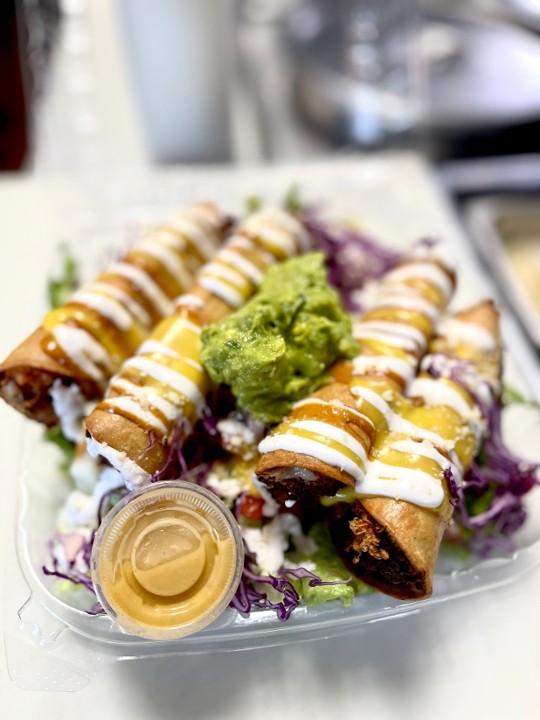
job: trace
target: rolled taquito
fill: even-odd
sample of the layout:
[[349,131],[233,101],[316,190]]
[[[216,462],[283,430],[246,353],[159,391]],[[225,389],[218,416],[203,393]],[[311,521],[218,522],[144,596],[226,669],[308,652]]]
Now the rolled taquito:
[[446,306],[453,292],[455,281],[453,273],[430,248],[422,248],[419,257],[414,255],[387,273],[377,285],[370,309],[353,323],[353,334],[358,343],[359,355],[351,362],[340,362],[331,370],[335,381],[295,405],[291,413],[259,446],[261,458],[256,471],[259,479],[280,503],[299,500],[305,503],[316,503],[321,496],[334,494],[342,485],[353,487],[364,475],[370,450],[377,432],[386,427],[389,409],[414,375],[441,312]]
[[203,412],[210,381],[201,363],[200,332],[205,325],[218,322],[245,303],[261,282],[268,267],[276,262],[302,254],[311,248],[311,238],[301,223],[294,216],[279,209],[270,209],[254,214],[240,225],[212,262],[201,269],[190,291],[178,300],[176,311],[159,325],[135,356],[127,360],[112,381],[104,398],[85,421],[89,453],[102,455],[121,473],[127,486],[131,488],[149,482],[154,474],[162,470],[173,453],[177,453]]
[[39,328],[16,348],[0,366],[0,395],[17,410],[49,427],[61,423],[65,435],[74,440],[78,435],[85,402],[101,397],[111,376],[118,371],[123,361],[131,356],[160,320],[172,312],[173,300],[188,289],[197,270],[212,258],[223,239],[230,222],[227,216],[213,204],[208,202],[194,205],[178,215],[169,223],[150,231],[121,258],[95,279],[76,291],[67,304],[48,313]]
[[426,598],[431,594],[435,564],[443,534],[452,516],[453,498],[478,449],[485,426],[479,407],[486,407],[500,391],[501,351],[497,311],[492,302],[484,302],[452,317],[441,329],[441,333],[431,345],[429,354],[423,359],[420,372],[410,386],[407,398],[403,398],[386,431],[379,433],[375,441],[364,478],[348,497],[349,502],[339,502],[330,508],[330,530],[337,549],[350,570],[365,582],[385,593],[403,600]]

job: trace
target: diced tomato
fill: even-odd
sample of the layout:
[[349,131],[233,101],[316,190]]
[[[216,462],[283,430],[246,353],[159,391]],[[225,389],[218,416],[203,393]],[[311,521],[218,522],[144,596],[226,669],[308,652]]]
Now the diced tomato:
[[260,522],[263,518],[263,513],[264,499],[250,495],[246,495],[240,500],[239,515],[245,519],[254,522]]

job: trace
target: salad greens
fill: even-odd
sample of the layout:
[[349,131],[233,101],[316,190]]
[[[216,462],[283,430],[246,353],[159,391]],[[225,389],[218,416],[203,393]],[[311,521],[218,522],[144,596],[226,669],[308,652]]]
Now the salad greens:
[[48,302],[51,309],[55,309],[65,304],[79,285],[78,270],[78,264],[71,252],[67,244],[63,243],[59,246],[59,251],[61,256],[62,268],[60,276],[56,278],[52,278],[48,281],[47,290]]
[[65,475],[69,475],[71,465],[75,457],[76,451],[75,444],[64,436],[60,427],[55,427],[51,428],[45,428],[44,435],[45,440],[57,446],[61,452],[63,456],[60,466],[61,472]]
[[289,558],[289,562],[293,563],[296,559],[299,566],[304,566],[310,568],[312,572],[327,584],[310,584],[309,578],[301,578],[292,581],[302,599],[309,605],[318,605],[334,599],[341,600],[345,607],[349,607],[352,603],[355,596],[372,592],[374,591],[357,578],[351,575],[336,552],[324,522],[317,522],[310,531],[308,536],[315,541],[316,550],[307,556],[303,556],[293,553]]

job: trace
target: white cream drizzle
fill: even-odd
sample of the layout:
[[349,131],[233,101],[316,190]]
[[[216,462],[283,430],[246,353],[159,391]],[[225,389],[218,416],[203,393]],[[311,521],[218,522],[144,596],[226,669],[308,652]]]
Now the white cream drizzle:
[[233,234],[229,239],[226,247],[237,247],[249,251],[253,251],[256,246],[252,239],[245,235],[239,234]]
[[480,416],[477,408],[471,408],[471,407],[457,389],[440,380],[424,377],[417,377],[412,381],[409,391],[409,396],[413,398],[421,398],[426,406],[432,407],[437,406],[446,406],[451,408],[457,412],[460,416],[466,419],[474,419],[479,420]]
[[461,485],[462,481],[461,472],[461,467],[457,467],[459,462],[454,454],[454,462],[449,459],[441,453],[427,440],[417,441],[410,438],[403,438],[405,439],[396,440],[390,443],[389,448],[398,452],[410,455],[416,455],[433,460],[441,468],[441,474],[450,469],[457,484]]
[[291,423],[290,428],[296,428],[321,435],[337,442],[345,447],[358,456],[358,460],[365,465],[368,459],[364,446],[349,433],[327,422],[316,420],[299,420]]
[[121,411],[136,419],[137,423],[141,424],[146,430],[149,425],[151,429],[157,430],[164,434],[167,434],[167,428],[163,422],[152,411],[149,407],[145,407],[139,398],[126,395],[119,395],[105,398],[102,404],[103,407],[110,408]]
[[360,397],[373,406],[383,415],[385,423],[389,430],[404,434],[410,436],[411,438],[430,441],[435,447],[440,447],[446,451],[451,451],[453,448],[453,443],[446,440],[436,433],[416,425],[397,414],[391,408],[379,394],[367,388],[359,386],[351,386],[351,393],[356,396]]
[[85,374],[98,382],[104,379],[103,371],[100,366],[104,366],[109,373],[114,372],[114,363],[105,348],[86,331],[80,328],[63,324],[59,324],[52,329],[52,334],[57,344],[62,350],[81,370]]
[[485,352],[493,352],[496,348],[496,338],[486,328],[478,324],[462,321],[455,318],[448,318],[441,323],[440,334],[447,338],[452,347],[462,343],[479,349]]
[[136,356],[129,359],[124,365],[124,369],[128,371],[132,368],[151,377],[163,386],[169,387],[189,399],[196,407],[198,412],[201,412],[204,405],[204,399],[198,387],[188,378],[181,373],[147,357],[140,356]]
[[[256,235],[285,251],[288,256],[297,255],[299,250],[306,252],[311,248],[312,243],[310,235],[298,221],[288,213],[276,208],[270,208],[248,217],[244,224],[245,231]],[[298,242],[300,248],[294,247],[294,241]]]
[[400,282],[411,279],[419,278],[425,280],[436,287],[443,295],[446,301],[449,299],[453,291],[453,285],[450,279],[444,270],[436,264],[428,262],[417,261],[408,263],[398,267],[388,273],[385,277],[385,284],[393,282]]
[[356,485],[355,489],[358,494],[364,496],[381,496],[408,501],[420,506],[434,508],[440,506],[444,499],[444,490],[441,483],[436,481],[430,474],[419,470],[393,466],[375,460],[370,462],[367,472],[363,478]]
[[138,350],[137,355],[145,355],[153,353],[157,353],[168,357],[177,358],[182,357],[175,350],[168,346],[167,346],[160,342],[155,340],[149,339],[142,344]]
[[264,277],[264,274],[262,270],[244,256],[228,247],[225,247],[220,253],[221,259],[233,265],[237,266],[239,270],[257,286],[261,283]]
[[353,375],[360,376],[368,375],[374,372],[391,373],[397,375],[403,380],[406,386],[411,381],[415,373],[415,368],[412,363],[404,359],[391,356],[376,356],[360,355],[353,359]]
[[[147,409],[154,407],[164,415],[171,424],[177,419],[179,414],[178,405],[158,395],[147,387],[138,385],[126,379],[119,377],[115,377],[111,383],[111,389],[122,394],[136,398],[142,408]],[[114,396],[105,398],[104,403],[114,399]],[[180,396],[174,395],[180,400]]]
[[204,267],[201,273],[202,278],[210,276],[227,281],[239,288],[248,288],[250,284],[249,280],[242,272],[220,262],[222,255],[220,253],[217,259]]
[[115,299],[90,291],[85,288],[74,293],[71,299],[72,302],[82,305],[96,312],[103,318],[110,321],[114,326],[120,330],[125,331],[129,330],[133,325],[133,319],[129,312]]
[[364,475],[363,470],[360,465],[354,462],[346,455],[335,449],[325,445],[315,440],[305,438],[291,434],[277,434],[263,439],[259,445],[259,452],[263,454],[275,451],[280,450],[301,454],[316,458],[333,467],[336,467],[345,472],[358,481],[362,479]]
[[403,323],[397,323],[389,321],[375,320],[362,320],[353,324],[353,337],[356,339],[378,339],[390,345],[399,347],[413,352],[426,347],[427,342],[424,334],[414,326]]
[[379,393],[369,388],[359,385],[355,385],[353,379],[353,384],[351,384],[350,390],[353,395],[366,402],[377,410],[382,415],[387,426],[389,426],[392,413],[390,406]]
[[196,295],[191,293],[186,293],[177,298],[174,302],[175,309],[182,307],[189,307],[197,309],[203,308],[205,303],[203,299]]
[[204,230],[194,222],[186,217],[186,214],[175,217],[172,227],[187,238],[199,251],[205,260],[209,260],[215,252],[216,245]]
[[186,216],[200,222],[204,222],[210,225],[215,232],[217,230],[219,225],[223,222],[224,218],[222,214],[214,204],[200,203],[190,207],[185,213]]
[[176,280],[184,291],[190,286],[192,279],[191,275],[187,269],[178,253],[166,246],[149,239],[138,244],[135,249],[156,259],[172,276]]
[[124,305],[127,311],[131,314],[134,319],[140,323],[143,327],[147,328],[152,325],[152,320],[150,316],[147,312],[131,295],[115,285],[109,283],[98,281],[85,285],[84,289],[89,292],[102,294],[114,298]]
[[426,317],[434,323],[438,320],[440,313],[438,309],[435,305],[419,295],[410,291],[405,285],[402,292],[392,288],[387,292],[381,292],[381,294],[376,296],[373,306],[375,308],[391,307],[396,308],[402,308],[416,312]]
[[216,278],[205,276],[201,276],[198,281],[199,285],[210,292],[217,297],[221,299],[233,308],[238,308],[245,303],[245,299],[242,294],[230,286]]
[[420,369],[425,372],[429,372],[431,368],[441,377],[452,378],[452,372],[454,369],[458,371],[460,380],[466,388],[480,397],[483,402],[489,405],[493,402],[493,397],[491,387],[498,384],[495,378],[490,378],[482,376],[479,371],[479,368],[469,361],[465,362],[445,355],[441,353],[436,353],[425,356],[421,362]]
[[268,211],[268,215],[270,222],[274,222],[282,226],[297,238],[300,244],[302,252],[308,252],[312,246],[312,240],[310,235],[300,221],[299,221],[289,213],[274,208]]
[[150,233],[147,239],[154,242],[158,242],[160,245],[165,246],[173,251],[183,253],[188,251],[187,242],[185,237],[170,230],[159,228]]
[[372,422],[356,409],[348,405],[345,405],[339,401],[335,400],[324,400],[320,398],[309,398],[309,397],[295,403],[292,408],[295,409],[308,405],[315,404],[327,406],[334,408],[343,408],[346,412],[356,416],[361,424],[367,420],[369,424],[373,426]]
[[438,434],[434,432],[421,427],[401,417],[397,413],[392,413],[390,417],[389,429],[397,433],[402,433],[412,438],[422,440],[426,440],[430,442],[436,447],[440,448],[446,452],[452,452],[454,448],[454,444],[452,440],[447,440]]
[[140,268],[132,264],[124,262],[114,264],[108,272],[124,277],[139,286],[139,287],[148,300],[153,304],[160,316],[165,316],[171,313],[173,308],[173,304],[150,276]]

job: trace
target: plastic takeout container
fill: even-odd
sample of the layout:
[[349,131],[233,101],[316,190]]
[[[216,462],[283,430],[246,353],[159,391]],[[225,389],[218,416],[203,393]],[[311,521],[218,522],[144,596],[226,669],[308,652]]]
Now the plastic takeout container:
[[[60,458],[57,449],[43,441],[42,427],[23,420],[17,483],[16,548],[7,547],[6,555],[9,590],[4,596],[7,663],[11,677],[19,686],[33,690],[77,690],[87,685],[102,667],[123,660],[247,650],[348,634],[367,624],[404,617],[473,593],[492,590],[517,579],[540,563],[540,493],[537,488],[527,496],[528,521],[516,537],[516,552],[484,560],[472,557],[465,559],[442,553],[437,564],[433,597],[422,601],[400,602],[376,592],[358,597],[348,609],[338,601],[315,607],[299,607],[287,622],[280,622],[271,610],[253,611],[248,618],[228,606],[210,625],[186,637],[168,640],[146,639],[127,634],[107,615],[92,615],[81,608],[88,607],[88,596],[70,597],[70,604],[52,592],[57,579],[45,576],[41,568],[48,562],[47,542],[55,530],[55,516],[71,488],[58,469]],[[206,197],[215,198],[233,211],[241,206],[241,199],[256,192],[272,199],[282,198],[292,182],[298,182],[307,198],[328,198],[328,211],[343,217],[354,213],[380,241],[403,247],[422,235],[435,234],[446,242],[459,270],[459,289],[454,306],[462,306],[495,292],[423,165],[414,158],[364,160],[361,165],[349,162],[247,171],[237,174],[226,171],[200,173],[199,181]],[[192,175],[172,175],[158,182],[143,181],[137,194],[129,182],[103,200],[103,207],[113,208],[108,215],[100,215],[96,228],[113,219],[112,230],[132,225],[145,217],[164,218],[171,209],[202,196],[194,191]],[[509,409],[504,428],[509,446],[533,459],[540,433],[540,413],[532,407],[516,406]],[[507,382],[528,394],[534,374],[522,378],[524,368],[538,369],[518,326],[505,314],[503,328],[509,353],[506,364]]]

